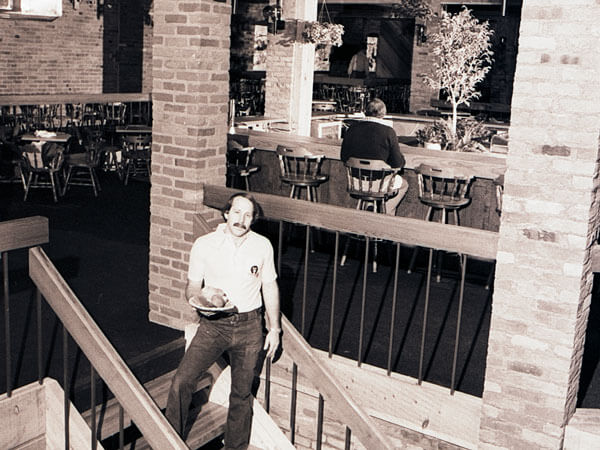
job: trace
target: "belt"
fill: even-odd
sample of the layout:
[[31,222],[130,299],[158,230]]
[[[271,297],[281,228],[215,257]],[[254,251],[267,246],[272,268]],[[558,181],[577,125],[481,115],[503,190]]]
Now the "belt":
[[246,312],[239,313],[235,312],[225,313],[220,312],[209,316],[203,316],[208,320],[231,319],[232,322],[238,322],[245,321],[256,318],[261,316],[262,312],[262,307]]

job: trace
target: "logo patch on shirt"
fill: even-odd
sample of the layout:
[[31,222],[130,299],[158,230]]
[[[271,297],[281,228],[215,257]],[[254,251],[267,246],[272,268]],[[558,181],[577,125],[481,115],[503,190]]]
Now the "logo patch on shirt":
[[250,269],[251,274],[253,274],[256,278],[258,275],[258,266],[256,265],[252,265]]

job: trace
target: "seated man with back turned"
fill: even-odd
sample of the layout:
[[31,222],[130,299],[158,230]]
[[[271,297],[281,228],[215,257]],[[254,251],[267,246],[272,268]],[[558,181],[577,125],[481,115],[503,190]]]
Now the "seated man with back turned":
[[[342,142],[340,159],[345,163],[350,157],[383,161],[393,168],[403,168],[405,164],[405,159],[400,150],[396,133],[390,123],[382,119],[386,113],[386,106],[382,100],[375,98],[368,103],[365,111],[366,119],[356,122],[349,127]],[[397,206],[405,195],[408,189],[408,183],[401,176],[397,175],[393,181],[393,189],[397,190],[397,194],[386,201],[386,214],[395,216]]]
[[[201,314],[198,329],[174,376],[168,397],[166,416],[175,429],[184,437],[190,403],[198,381],[214,362],[224,353],[228,354],[231,371],[231,388],[225,434],[225,449],[246,449],[249,444],[252,420],[252,387],[262,350],[266,351],[266,357],[272,357],[279,346],[281,330],[279,296],[272,246],[267,238],[251,230],[250,226],[259,215],[259,206],[249,193],[237,193],[230,198],[223,211],[226,222],[212,232],[197,238],[191,249],[188,273],[188,282],[185,293],[189,303],[203,306],[234,307],[234,312]],[[268,333],[263,336],[263,307],[266,314],[265,320]]]

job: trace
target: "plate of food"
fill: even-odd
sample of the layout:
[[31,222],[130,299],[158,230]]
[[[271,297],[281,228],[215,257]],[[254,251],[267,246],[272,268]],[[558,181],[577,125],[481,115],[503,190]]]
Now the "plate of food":
[[200,296],[194,296],[189,299],[189,304],[201,312],[209,313],[228,312],[237,312],[237,307],[231,303],[226,294],[223,290],[216,288],[208,287],[204,287]]

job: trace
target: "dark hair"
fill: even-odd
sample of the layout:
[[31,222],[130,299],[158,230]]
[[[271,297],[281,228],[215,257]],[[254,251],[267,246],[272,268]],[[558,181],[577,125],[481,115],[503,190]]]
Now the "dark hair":
[[223,208],[222,212],[223,216],[229,212],[234,200],[238,197],[242,197],[246,199],[252,203],[253,207],[253,214],[252,223],[254,223],[259,217],[261,213],[261,209],[258,203],[251,194],[245,192],[241,192],[232,195],[227,202]]
[[384,117],[387,111],[386,106],[384,102],[378,98],[375,98],[369,102],[366,107],[365,111],[365,115],[368,116],[378,117],[380,118]]

